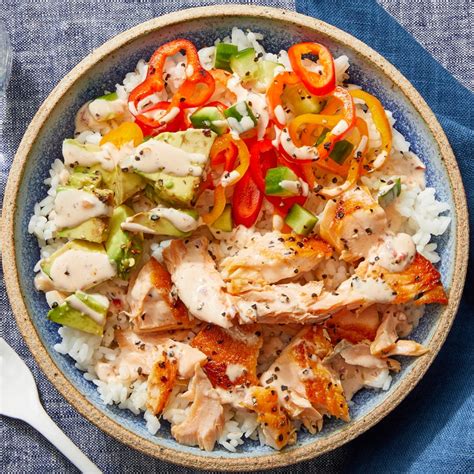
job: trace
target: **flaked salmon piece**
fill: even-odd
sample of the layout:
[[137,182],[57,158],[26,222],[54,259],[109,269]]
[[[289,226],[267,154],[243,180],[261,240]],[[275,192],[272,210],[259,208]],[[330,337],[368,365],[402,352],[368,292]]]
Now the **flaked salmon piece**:
[[374,340],[370,346],[370,351],[372,355],[385,357],[395,355],[420,356],[428,352],[428,349],[415,341],[399,339],[399,327],[406,324],[406,316],[400,311],[388,311],[384,316],[378,329]]
[[147,400],[146,405],[147,409],[155,415],[160,414],[166,406],[174,386],[178,373],[177,362],[175,358],[170,358],[164,350],[154,363],[147,382]]
[[340,379],[346,400],[350,401],[355,393],[364,387],[369,388],[375,388],[385,390],[389,388],[391,381],[390,370],[398,371],[400,367],[399,363],[392,359],[383,358],[377,357],[371,354],[369,345],[364,343],[352,344],[344,340],[335,346],[334,351],[324,359],[323,365],[335,373]]
[[273,388],[256,386],[249,389],[244,405],[250,410],[257,414],[257,420],[265,437],[267,444],[275,449],[279,450],[289,444],[293,444],[296,440],[296,433],[295,428],[282,408],[279,401],[277,392]]
[[291,234],[282,234],[275,231],[263,235],[255,234],[246,245],[238,250],[234,255],[226,257],[220,262],[219,267],[223,277],[227,284],[227,291],[232,294],[239,294],[246,291],[258,288],[290,278],[298,274],[313,269],[318,263],[332,255],[332,248],[324,241],[318,237],[304,237]]
[[257,361],[263,339],[258,325],[236,326],[230,330],[209,324],[204,327],[192,341],[191,345],[199,350],[207,356],[207,362],[203,365],[203,369],[214,387],[219,387],[228,390],[240,385],[249,386],[258,384],[256,372]]
[[310,326],[299,333],[265,373],[260,378],[261,384],[272,388],[277,391],[280,402],[291,418],[301,420],[307,429],[313,433],[322,428],[322,416],[335,416],[344,420],[349,420],[349,413],[340,382],[332,372],[322,364],[322,359],[332,351],[332,344],[321,326]]
[[254,322],[271,323],[287,322],[289,318],[294,322],[298,322],[308,317],[307,309],[322,292],[323,286],[322,282],[313,281],[302,285],[297,283],[293,283],[265,286],[260,289],[243,293],[234,299],[235,305],[238,311],[240,320],[244,323]]
[[351,311],[345,308],[341,309],[324,322],[324,326],[327,330],[333,344],[336,344],[344,339],[352,343],[357,343],[366,340],[373,341],[380,323],[380,315],[375,304],[361,311]]
[[152,257],[142,268],[135,279],[130,286],[127,298],[130,309],[129,315],[136,331],[162,331],[190,327],[194,324],[190,321],[185,307],[182,302],[172,296],[172,284],[170,275],[164,267]]
[[185,341],[188,331],[175,331],[137,334],[130,330],[115,330],[115,338],[121,351],[114,361],[106,362],[102,361],[97,363],[95,368],[100,380],[107,381],[118,379],[131,381],[150,374],[155,361],[164,353],[177,364],[178,376],[188,380],[194,373],[194,367],[196,363],[203,363],[206,359],[206,355],[178,339]]
[[[357,269],[355,274],[345,281],[333,292],[323,292],[309,304],[300,308],[292,313],[281,314],[274,312],[257,318],[257,322],[289,322],[312,323],[320,321],[343,309],[352,310],[360,310],[377,303],[403,304],[413,302],[417,305],[432,303],[447,304],[447,298],[440,280],[440,274],[433,265],[424,257],[417,253],[409,265],[400,272],[391,272],[377,264],[366,261],[362,262]],[[303,292],[306,285],[302,285]]]
[[376,264],[372,265],[367,262],[363,262],[356,271],[357,275],[383,280],[392,290],[394,297],[392,301],[393,304],[401,304],[413,301],[418,305],[434,303],[447,304],[447,297],[442,285],[439,272],[432,263],[420,254],[416,253],[411,263],[402,272],[390,272],[381,266]]
[[197,364],[195,369],[195,373],[189,384],[188,392],[184,394],[187,397],[192,397],[193,401],[184,421],[171,427],[171,433],[178,442],[190,446],[197,446],[207,451],[211,451],[214,447],[215,443],[221,434],[225,423],[224,412],[217,393],[213,388],[211,383],[201,367]]
[[208,252],[208,240],[204,237],[188,240],[173,240],[169,246],[163,252],[164,260],[168,270],[171,274],[171,279],[175,286],[179,297],[192,315],[200,320],[218,325],[227,328],[231,327],[236,313],[231,296],[224,291],[225,285],[220,274],[215,267],[214,261]]
[[380,236],[385,234],[387,226],[387,221],[384,209],[374,199],[365,186],[355,186],[342,194],[336,199],[327,202],[319,222],[320,235],[340,253],[341,258],[349,262],[354,262],[367,256],[371,248],[379,242]]

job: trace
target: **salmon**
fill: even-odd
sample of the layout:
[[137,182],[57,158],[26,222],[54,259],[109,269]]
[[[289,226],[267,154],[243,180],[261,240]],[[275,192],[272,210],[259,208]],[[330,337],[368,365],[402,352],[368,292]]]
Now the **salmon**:
[[194,373],[194,367],[196,363],[202,364],[206,359],[206,355],[178,339],[185,341],[188,331],[178,331],[137,334],[130,330],[115,330],[115,337],[120,349],[120,353],[115,360],[108,362],[101,361],[96,364],[95,369],[99,379],[107,382],[117,379],[132,381],[140,377],[151,374],[154,363],[164,353],[177,364],[178,377],[188,380]]
[[169,246],[162,252],[166,266],[171,275],[171,279],[175,286],[179,297],[193,316],[202,321],[212,323],[225,328],[231,327],[236,313],[232,297],[225,292],[225,285],[220,274],[216,268],[213,260],[208,251],[208,240],[204,237],[188,240],[173,240]]
[[390,387],[391,377],[389,373],[391,370],[398,371],[400,367],[399,363],[392,359],[377,357],[371,354],[369,345],[364,343],[352,344],[346,341],[342,341],[336,345],[333,352],[324,359],[323,365],[329,369],[340,378],[346,400],[350,401],[355,393],[364,387],[369,388],[376,388],[386,390]]
[[376,336],[370,346],[370,351],[372,355],[385,357],[395,355],[420,356],[428,352],[428,349],[415,341],[399,339],[399,331],[404,329],[399,327],[400,323],[404,325],[407,317],[400,311],[387,311],[380,325],[377,330]]
[[384,235],[387,227],[387,221],[384,209],[376,202],[365,186],[355,186],[342,194],[336,199],[328,200],[319,222],[320,236],[332,245],[345,261],[354,262],[366,257],[370,249],[379,242],[380,236]]
[[389,272],[384,268],[376,264],[372,265],[367,262],[363,262],[356,271],[356,274],[363,277],[378,278],[384,281],[392,290],[394,297],[392,304],[401,304],[414,301],[416,305],[421,305],[433,303],[447,304],[447,297],[441,282],[440,274],[433,264],[419,253],[416,253],[415,257],[409,265],[401,272]]
[[307,309],[321,293],[323,288],[323,282],[312,281],[304,285],[296,283],[292,283],[276,285],[268,285],[260,289],[247,292],[235,297],[235,305],[238,311],[241,322],[246,323],[251,322],[272,323],[287,322],[290,318],[294,323],[312,317],[308,313]]
[[164,350],[162,353],[153,365],[151,372],[148,378],[147,387],[147,400],[146,405],[148,410],[157,415],[161,413],[165,407],[168,401],[178,374],[176,359],[168,357],[167,353]]
[[188,391],[185,395],[193,400],[185,419],[180,423],[173,425],[171,429],[171,433],[178,442],[190,446],[196,446],[207,451],[211,451],[214,447],[215,443],[221,434],[225,423],[224,412],[217,393],[213,388],[211,383],[201,367],[197,364],[195,373],[189,384]]
[[322,428],[322,416],[333,416],[349,421],[349,412],[340,381],[328,368],[323,365],[322,361],[332,350],[332,345],[321,326],[311,326],[302,330],[293,340],[260,379],[262,385],[271,387],[278,393],[278,397],[282,405],[292,419],[300,420],[312,434]]
[[130,308],[129,315],[134,325],[135,330],[140,331],[162,331],[187,327],[191,327],[193,325],[188,316],[186,308],[181,301],[173,298],[171,277],[165,268],[152,257],[142,268],[131,285],[127,297]]
[[230,330],[214,325],[206,325],[194,338],[191,345],[207,356],[207,362],[203,365],[203,369],[213,386],[228,390],[240,385],[247,387],[258,384],[256,372],[257,361],[262,342],[262,336],[258,326],[236,326]]
[[[413,302],[417,305],[432,303],[447,304],[446,294],[442,286],[439,273],[433,265],[424,257],[417,253],[409,265],[403,270],[399,272],[391,272],[377,264],[366,261],[362,262],[357,269],[355,274],[345,281],[333,292],[324,291],[309,303],[296,309],[291,313],[274,311],[255,318],[257,322],[271,322],[280,323],[289,322],[310,323],[319,322],[342,310],[361,310],[377,303],[403,304]],[[314,281],[301,286],[301,291],[308,293],[305,289],[307,285],[313,285]],[[275,291],[273,295],[274,300],[279,297],[279,293]],[[276,290],[279,286],[275,285],[271,290]],[[278,308],[274,304],[271,308]],[[243,307],[240,302],[238,307]],[[268,295],[266,297],[268,305]]]
[[323,323],[334,345],[344,339],[352,343],[357,343],[366,340],[373,341],[380,323],[380,319],[378,311],[375,305],[367,308],[362,311],[351,311],[345,308],[341,309]]
[[227,291],[232,294],[238,294],[297,276],[301,273],[311,270],[324,259],[332,256],[332,248],[324,241],[318,237],[304,237],[291,234],[282,234],[278,232],[270,232],[263,235],[257,234],[251,237],[249,241],[233,255],[224,258],[218,266],[227,285]]
[[280,405],[277,392],[273,388],[255,386],[249,390],[247,399],[244,404],[249,410],[254,411],[257,415],[257,420],[265,437],[266,443],[275,449],[280,450],[288,444],[293,444],[296,440],[296,433],[293,425],[285,412]]

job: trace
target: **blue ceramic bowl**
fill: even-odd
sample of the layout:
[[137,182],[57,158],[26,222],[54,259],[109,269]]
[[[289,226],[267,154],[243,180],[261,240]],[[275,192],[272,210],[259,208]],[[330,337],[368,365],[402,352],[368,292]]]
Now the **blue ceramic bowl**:
[[[285,465],[319,455],[353,438],[377,422],[398,404],[425,372],[445,338],[455,314],[464,280],[467,253],[459,251],[467,242],[466,207],[458,168],[445,136],[434,116],[419,95],[394,67],[365,45],[349,35],[326,24],[294,13],[266,8],[226,6],[194,9],[173,14],[147,22],[114,38],[85,59],[61,82],[44,103],[31,124],[19,148],[10,176],[4,206],[4,264],[8,291],[21,331],[43,370],[65,397],[85,416],[111,435],[136,448],[169,461],[200,468],[246,470]],[[390,391],[384,392],[362,390],[355,396],[349,425],[332,419],[327,421],[323,431],[315,436],[300,432],[296,446],[287,448],[284,455],[250,441],[233,454],[218,446],[210,453],[178,444],[171,436],[166,425],[155,437],[148,433],[143,418],[104,404],[92,383],[85,380],[70,358],[56,353],[52,348],[59,339],[56,326],[45,318],[48,308],[43,294],[36,291],[33,285],[33,268],[39,257],[39,250],[35,238],[27,233],[28,223],[35,203],[44,197],[47,189],[43,182],[54,159],[61,158],[61,140],[73,136],[74,116],[83,103],[108,91],[133,69],[140,58],[148,58],[158,45],[179,37],[189,38],[200,47],[212,44],[215,39],[227,35],[234,25],[263,33],[265,50],[275,52],[301,41],[318,41],[329,47],[334,55],[346,54],[349,58],[351,80],[376,95],[397,119],[397,127],[412,145],[413,149],[427,166],[427,185],[436,187],[438,198],[450,204],[452,221],[450,228],[437,242],[443,258],[440,267],[443,283],[450,293],[448,307],[431,306],[412,337],[430,348],[431,352],[424,357],[403,359],[401,372],[395,375]]]

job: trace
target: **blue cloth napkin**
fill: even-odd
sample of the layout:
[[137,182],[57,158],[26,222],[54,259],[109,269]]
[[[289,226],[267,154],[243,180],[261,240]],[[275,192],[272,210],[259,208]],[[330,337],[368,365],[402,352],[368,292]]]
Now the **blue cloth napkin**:
[[[466,286],[467,290],[452,330],[441,352],[420,384],[395,411],[375,427],[351,443],[318,458],[292,467],[274,471],[299,473],[314,472],[474,472],[473,385],[473,359],[474,279],[471,256],[471,272]],[[14,51],[13,75],[7,96],[8,101],[16,112],[5,121],[5,103],[0,97],[0,154],[0,195],[3,195],[5,180],[14,152],[26,127],[42,101],[61,77],[89,52],[117,33],[148,19],[176,9],[218,3],[239,3],[234,0],[178,0],[171,2],[164,0],[63,1],[3,0],[0,12],[11,34]],[[473,96],[447,73],[397,22],[372,0],[330,0],[322,1],[296,0],[296,8],[299,12],[319,18],[345,30],[367,43],[391,61],[419,90],[437,115],[447,134],[461,167],[470,207],[474,210],[473,121]],[[156,460],[126,447],[104,434],[78,414],[58,393],[39,371],[16,328],[6,296],[2,277],[0,284],[1,333],[32,369],[44,404],[49,414],[85,453],[105,472],[164,472],[175,473],[192,471]],[[19,421],[3,418],[0,427],[1,432],[2,472],[76,472],[73,468],[53,447],[31,428]],[[294,8],[294,0],[248,0],[240,3],[264,4],[289,9]]]

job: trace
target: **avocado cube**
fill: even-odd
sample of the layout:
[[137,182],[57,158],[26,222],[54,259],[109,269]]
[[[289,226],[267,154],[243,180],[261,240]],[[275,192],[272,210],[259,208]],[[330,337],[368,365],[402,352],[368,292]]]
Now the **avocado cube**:
[[114,200],[116,207],[122,204],[145,187],[146,183],[144,179],[137,174],[130,172],[126,172],[118,166],[110,171],[97,167],[100,171],[105,185],[108,189],[112,190],[114,194]]
[[120,278],[127,280],[130,276],[131,271],[139,262],[142,254],[143,246],[143,237],[139,234],[135,234],[122,229],[121,225],[125,220],[133,215],[133,210],[123,204],[114,210],[110,220],[110,225],[109,234],[105,245],[108,256],[110,260],[114,261],[117,267],[117,272]]
[[57,232],[57,237],[66,238],[70,240],[85,240],[90,242],[101,243],[105,241],[107,236],[107,224],[108,220],[103,218],[93,217],[75,227],[63,229]]
[[[143,212],[139,213],[128,219],[124,227],[131,229],[137,229],[133,231],[140,231],[144,233],[148,233],[154,235],[160,235],[184,238],[190,236],[192,232],[184,232],[176,228],[168,219],[159,216],[151,210],[152,211]],[[180,211],[189,215],[196,220],[199,218],[197,211],[189,209],[181,209]]]
[[[184,207],[188,208],[192,206],[197,198],[197,193],[202,177],[196,176],[174,176],[165,172],[145,173],[134,171],[142,176],[152,184],[155,190],[156,197],[174,206]],[[216,136],[214,132],[207,130],[188,129],[186,131],[162,133],[152,139],[164,141],[170,145],[191,153],[199,153],[205,156],[207,159],[206,163],[200,164],[204,172],[207,165],[211,148]]]

